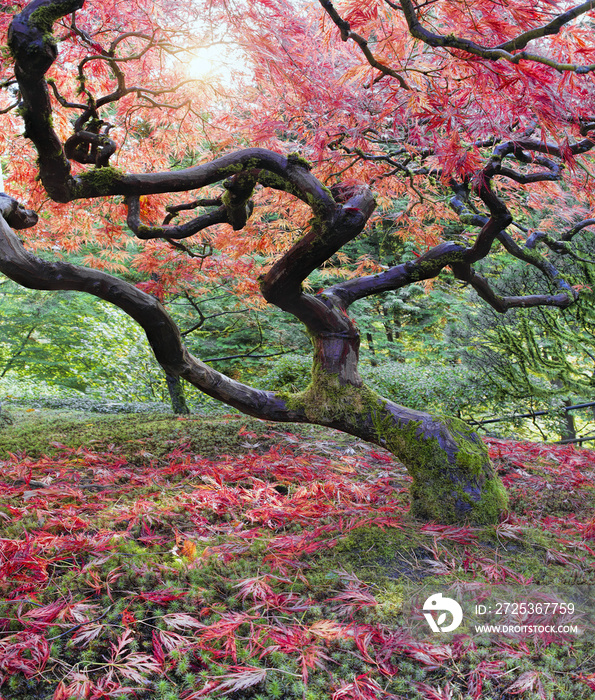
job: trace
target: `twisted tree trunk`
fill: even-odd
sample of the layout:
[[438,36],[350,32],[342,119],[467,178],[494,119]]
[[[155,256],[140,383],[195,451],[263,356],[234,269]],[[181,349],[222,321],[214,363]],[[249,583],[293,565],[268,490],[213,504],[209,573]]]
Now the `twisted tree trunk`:
[[[314,358],[311,383],[303,393],[286,394],[255,389],[225,376],[193,357],[183,345],[177,327],[159,301],[130,284],[103,272],[60,262],[46,262],[27,252],[8,224],[21,228],[35,224],[36,216],[5,195],[0,195],[0,272],[26,287],[41,289],[67,289],[88,292],[121,308],[142,326],[158,361],[170,376],[182,377],[207,394],[255,417],[273,421],[311,423],[338,429],[383,447],[393,453],[407,468],[412,477],[412,512],[416,517],[448,523],[467,521],[477,523],[495,523],[506,504],[506,494],[491,464],[485,447],[474,433],[461,421],[406,409],[378,395],[364,384],[358,373],[359,333],[343,309],[339,300],[328,293],[315,297],[302,294],[281,296],[280,307],[292,307],[292,312],[305,321],[312,335]],[[283,277],[274,266],[263,282],[264,293],[275,298],[282,286],[279,282]]]
[[357,371],[359,337],[356,330],[350,337],[333,334],[322,334],[314,338],[315,353],[311,384],[304,392],[284,397],[289,407],[304,413],[309,422],[334,428],[385,448],[404,464],[413,480],[411,491],[413,515],[421,519],[432,519],[445,523],[468,521],[476,523],[495,523],[507,504],[506,492],[490,461],[487,448],[476,434],[462,421],[454,417],[436,416],[403,407],[379,395],[363,383]]

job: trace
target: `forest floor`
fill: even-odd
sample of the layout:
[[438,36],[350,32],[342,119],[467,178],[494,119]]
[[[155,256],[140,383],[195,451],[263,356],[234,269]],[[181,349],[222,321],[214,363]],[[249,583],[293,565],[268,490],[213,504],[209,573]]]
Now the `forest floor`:
[[[390,698],[441,700],[586,699],[595,697],[595,452],[570,447],[487,439],[492,458],[511,496],[511,510],[499,525],[479,528],[415,522],[408,514],[408,475],[388,453],[343,435],[319,428],[275,425],[236,416],[175,418],[162,415],[98,415],[39,410],[12,412],[13,423],[0,428],[0,700],[60,700],[116,698],[175,700],[222,697],[234,699],[379,700]],[[422,611],[423,602],[438,595],[458,601],[464,616],[457,630],[433,632]],[[448,628],[454,616],[429,614],[435,625]],[[475,628],[486,623],[501,626],[499,631]]]

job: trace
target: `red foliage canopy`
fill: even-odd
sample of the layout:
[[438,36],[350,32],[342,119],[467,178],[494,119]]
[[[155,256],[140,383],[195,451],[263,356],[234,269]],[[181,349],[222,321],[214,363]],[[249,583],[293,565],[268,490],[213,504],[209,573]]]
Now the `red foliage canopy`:
[[[79,178],[92,166],[112,165],[125,172],[155,173],[209,160],[249,144],[287,154],[296,151],[314,163],[316,178],[328,185],[371,185],[382,216],[391,220],[399,236],[413,237],[424,251],[444,242],[444,222],[460,221],[458,246],[474,244],[470,262],[487,254],[495,234],[476,236],[496,205],[483,206],[476,198],[485,183],[506,202],[515,225],[499,236],[509,253],[539,267],[559,306],[569,304],[574,295],[548,263],[553,253],[572,255],[570,242],[589,217],[592,202],[590,166],[582,154],[591,150],[590,130],[595,112],[592,72],[595,62],[589,2],[558,13],[556,4],[527,2],[402,2],[383,1],[295,4],[282,0],[245,3],[226,0],[199,0],[181,5],[167,1],[131,0],[124,2],[73,2],[52,10],[59,56],[46,58],[49,81],[53,132],[68,159],[55,172],[40,142],[54,141],[44,124],[26,125],[33,142],[23,136],[17,105],[24,116],[30,98],[18,92],[13,59],[6,53],[2,65],[4,123],[1,138],[8,192],[44,215],[28,244],[39,249],[86,250],[85,264],[121,274],[131,265],[150,274],[159,271],[161,291],[194,285],[213,275],[235,277],[239,289],[255,293],[258,274],[296,239],[311,214],[310,207],[296,207],[280,189],[252,192],[257,206],[241,234],[222,223],[221,190],[212,179],[192,204],[203,216],[175,231],[143,230],[140,237],[152,239],[140,248],[131,244],[121,201],[102,199],[118,189],[107,184],[75,191],[63,179]],[[232,43],[250,69],[243,72],[237,63],[225,83],[189,73],[193,50],[220,42]],[[139,189],[141,219],[155,226],[166,213],[163,208],[183,204],[185,197],[153,193],[145,186]],[[500,300],[464,263],[456,271],[501,311],[513,304],[553,303],[551,299]],[[42,33],[50,30],[49,1],[32,3],[25,14],[33,20],[22,36],[26,45],[36,19]],[[5,34],[14,14],[28,5],[21,0],[0,15],[0,28]],[[538,232],[528,228],[527,211],[544,211]],[[27,56],[19,64],[15,29],[12,44],[22,81],[29,68]],[[378,271],[371,261],[363,261],[357,272]],[[179,241],[192,235],[187,247],[198,257],[189,256]],[[550,248],[537,262],[536,244]],[[169,224],[185,211],[173,210],[167,217]],[[42,180],[36,180],[40,147]],[[258,252],[258,265],[245,257]],[[394,200],[406,203],[395,211]]]

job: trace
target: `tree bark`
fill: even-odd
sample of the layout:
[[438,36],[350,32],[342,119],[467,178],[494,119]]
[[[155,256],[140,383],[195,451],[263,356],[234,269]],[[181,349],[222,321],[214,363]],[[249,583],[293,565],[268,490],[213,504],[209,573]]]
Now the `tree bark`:
[[[576,433],[576,428],[574,416],[572,415],[570,411],[563,411],[563,428],[561,436],[561,440],[575,440],[577,436]],[[572,406],[572,401],[568,399],[564,401],[564,406]]]
[[308,421],[340,430],[385,448],[404,464],[413,480],[411,491],[411,512],[416,518],[436,520],[443,523],[471,522],[476,524],[495,523],[507,506],[506,492],[490,461],[487,448],[476,434],[462,421],[453,417],[436,416],[402,407],[379,395],[364,384],[357,372],[357,353],[360,339],[321,335],[314,339],[315,353],[311,384],[303,393],[285,396],[288,405],[305,414]]
[[166,373],[165,376],[173,413],[180,415],[188,415],[190,412],[185,399],[183,384],[178,376]]

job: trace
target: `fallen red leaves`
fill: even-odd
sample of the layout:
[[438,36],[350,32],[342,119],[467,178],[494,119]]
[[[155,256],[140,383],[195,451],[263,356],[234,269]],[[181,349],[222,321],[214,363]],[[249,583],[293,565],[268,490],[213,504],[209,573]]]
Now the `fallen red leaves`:
[[[517,507],[494,531],[499,552],[482,545],[487,533],[473,527],[414,523],[407,518],[407,475],[384,455],[363,447],[354,454],[323,457],[291,436],[284,448],[210,460],[176,451],[164,462],[129,464],[113,453],[101,454],[82,449],[36,460],[14,456],[0,464],[0,482],[4,494],[0,512],[0,590],[4,599],[0,621],[0,684],[21,676],[51,688],[54,700],[110,698],[132,693],[139,698],[151,697],[160,676],[175,683],[183,700],[226,694],[249,698],[253,688],[279,683],[308,685],[314,675],[326,677],[326,698],[371,700],[402,697],[456,699],[461,689],[476,700],[491,686],[499,688],[500,698],[512,698],[530,692],[548,699],[548,674],[528,669],[511,672],[506,660],[529,658],[535,651],[525,640],[498,645],[492,655],[457,673],[477,651],[471,639],[442,644],[416,640],[384,614],[375,586],[337,565],[323,584],[311,581],[309,559],[333,550],[346,536],[374,525],[417,539],[422,575],[448,577],[452,581],[526,584],[531,580],[501,555],[523,544],[531,527],[550,533],[552,546],[543,547],[543,565],[557,566],[593,581],[595,458],[592,452],[566,447],[488,440],[491,452]],[[421,670],[405,696],[390,690],[402,675],[403,662]],[[573,676],[579,687],[590,688],[593,674],[584,669]],[[184,681],[180,658],[187,658]]]

